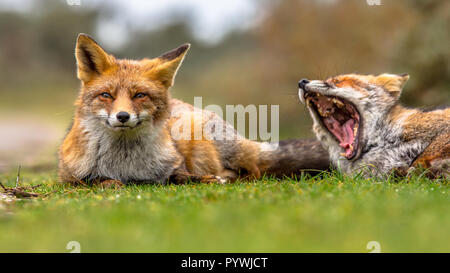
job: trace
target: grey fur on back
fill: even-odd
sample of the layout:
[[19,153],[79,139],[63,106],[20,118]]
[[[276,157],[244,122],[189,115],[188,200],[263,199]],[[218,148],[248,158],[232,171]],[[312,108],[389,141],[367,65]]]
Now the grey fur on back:
[[330,163],[328,153],[322,146],[320,142],[314,139],[290,139],[288,140],[283,140],[278,143],[278,148],[273,151],[262,152],[262,159],[270,160],[271,163],[265,173],[279,177],[300,174],[301,172],[316,173],[320,171],[330,169]]

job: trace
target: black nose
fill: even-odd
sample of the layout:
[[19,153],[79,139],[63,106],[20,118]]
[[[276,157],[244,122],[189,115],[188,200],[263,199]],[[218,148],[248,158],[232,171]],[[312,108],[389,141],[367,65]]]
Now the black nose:
[[306,83],[307,85],[310,81],[306,79],[303,79],[299,81],[298,84],[299,88],[303,90],[305,89]]
[[121,123],[125,123],[126,122],[130,119],[130,115],[126,112],[120,111],[122,112],[117,113],[116,117]]

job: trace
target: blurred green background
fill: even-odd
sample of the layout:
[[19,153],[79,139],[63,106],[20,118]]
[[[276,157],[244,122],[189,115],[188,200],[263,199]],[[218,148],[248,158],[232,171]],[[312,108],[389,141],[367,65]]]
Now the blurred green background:
[[310,117],[297,99],[297,83],[300,78],[322,79],[332,75],[352,72],[376,74],[385,72],[410,74],[411,78],[401,98],[404,103],[411,106],[426,106],[450,103],[450,0],[413,0],[381,1],[381,6],[369,6],[365,0],[300,0],[270,1],[245,0],[235,1],[93,1],[81,0],[79,5],[68,5],[77,1],[0,0],[0,172],[20,164],[32,169],[53,169],[56,165],[56,150],[73,114],[73,104],[79,85],[75,72],[74,45],[79,32],[89,33],[106,49],[118,57],[129,58],[155,57],[185,42],[190,42],[192,46],[172,89],[172,96],[193,104],[193,96],[203,96],[203,105],[212,104],[224,105],[231,104],[280,105],[280,138],[312,137]]

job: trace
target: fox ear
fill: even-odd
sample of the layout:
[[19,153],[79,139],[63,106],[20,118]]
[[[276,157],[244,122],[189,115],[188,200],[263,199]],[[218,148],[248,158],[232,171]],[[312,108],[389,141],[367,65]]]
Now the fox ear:
[[113,61],[113,57],[105,52],[91,37],[85,34],[79,34],[77,40],[76,46],[75,53],[77,64],[77,75],[80,80],[84,82],[87,82],[99,75],[105,71],[112,66]]
[[375,78],[377,84],[382,87],[393,96],[397,99],[400,95],[402,90],[405,84],[408,80],[410,75],[406,74],[397,75],[393,74],[381,74]]
[[154,80],[160,81],[164,86],[168,88],[172,86],[177,72],[183,60],[185,55],[190,47],[190,44],[183,44],[177,48],[170,51],[150,61],[151,66],[149,71],[148,71],[147,75]]

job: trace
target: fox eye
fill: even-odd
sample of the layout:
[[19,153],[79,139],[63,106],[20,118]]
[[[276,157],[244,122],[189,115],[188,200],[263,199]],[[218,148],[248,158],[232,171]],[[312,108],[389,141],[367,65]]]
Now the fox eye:
[[101,95],[101,97],[106,98],[112,98],[111,94],[110,94],[107,92],[103,92]]
[[145,93],[138,93],[133,97],[136,98],[143,98],[147,96]]

